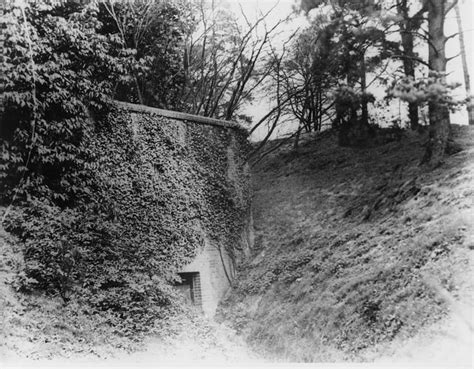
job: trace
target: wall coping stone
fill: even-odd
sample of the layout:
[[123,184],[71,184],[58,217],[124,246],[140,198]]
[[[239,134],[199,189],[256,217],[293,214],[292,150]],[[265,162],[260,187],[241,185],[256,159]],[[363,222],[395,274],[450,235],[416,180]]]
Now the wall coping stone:
[[240,124],[236,122],[223,120],[207,117],[185,113],[175,111],[167,110],[142,105],[119,101],[115,100],[114,103],[118,106],[126,109],[130,111],[141,113],[148,113],[157,115],[169,118],[203,124],[223,127],[228,128],[237,129],[248,133],[248,129],[244,127]]

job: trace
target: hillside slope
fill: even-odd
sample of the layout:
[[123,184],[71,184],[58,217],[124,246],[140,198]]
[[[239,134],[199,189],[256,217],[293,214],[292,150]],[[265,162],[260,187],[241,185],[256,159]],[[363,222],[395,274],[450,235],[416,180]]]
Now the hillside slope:
[[[465,363],[471,361],[472,333],[472,257],[474,245],[474,128],[455,126],[453,130],[455,139],[463,150],[448,157],[444,165],[432,171],[421,168],[418,164],[423,152],[422,137],[409,132],[399,141],[368,149],[341,148],[337,146],[337,138],[330,133],[307,138],[296,153],[289,144],[279,149],[256,165],[253,172],[254,198],[255,245],[252,256],[241,266],[236,284],[221,308],[221,318],[240,331],[253,346],[269,358],[288,361],[322,361],[423,360],[431,356],[434,361],[439,346],[451,350],[446,344],[446,334],[455,332],[453,343],[458,352],[446,351],[442,359]],[[428,348],[423,358],[421,347]]]

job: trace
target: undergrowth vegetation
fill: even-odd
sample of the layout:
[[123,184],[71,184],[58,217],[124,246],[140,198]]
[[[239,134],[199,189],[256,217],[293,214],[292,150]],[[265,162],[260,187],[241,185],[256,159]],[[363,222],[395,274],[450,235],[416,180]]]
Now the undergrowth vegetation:
[[[77,360],[96,360],[92,365],[100,365],[99,360],[116,358],[118,365],[135,365],[142,359],[146,364],[153,360],[181,360],[205,357],[212,355],[230,356],[234,360],[241,358],[245,346],[229,336],[231,332],[223,330],[209,322],[201,313],[183,304],[177,304],[174,309],[168,310],[167,319],[156,319],[151,322],[147,332],[136,330],[130,323],[118,318],[106,310],[99,312],[76,300],[72,300],[66,305],[60,298],[36,293],[15,293],[11,287],[24,266],[24,262],[21,251],[22,246],[15,237],[0,228],[0,362],[5,365],[12,364],[18,366],[25,359],[35,359],[35,365],[55,365],[54,361],[66,358]],[[153,358],[146,352],[139,352],[152,344]],[[173,353],[180,355],[172,358]],[[134,356],[129,356],[132,352],[136,352]]]
[[445,165],[433,171],[420,168],[418,158],[422,150],[418,141],[424,138],[406,131],[403,140],[365,149],[339,148],[335,132],[327,132],[307,139],[298,151],[284,145],[254,167],[255,248],[251,257],[240,268],[235,286],[222,305],[220,317],[244,335],[255,348],[270,358],[291,361],[313,361],[371,360],[393,352],[393,342],[403,342],[457,309],[452,302],[468,304],[472,291],[472,224],[474,205],[472,201],[473,159],[473,131],[467,127],[453,127],[453,135],[463,150],[447,158]]

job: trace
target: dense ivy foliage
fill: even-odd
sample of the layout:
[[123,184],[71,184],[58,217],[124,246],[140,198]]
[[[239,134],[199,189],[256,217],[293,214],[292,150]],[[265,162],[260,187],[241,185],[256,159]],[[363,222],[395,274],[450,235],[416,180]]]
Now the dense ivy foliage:
[[1,66],[3,111],[1,128],[0,197],[2,205],[13,205],[5,219],[5,227],[21,239],[24,252],[24,268],[15,284],[17,289],[26,293],[36,291],[60,296],[64,302],[77,301],[91,314],[106,314],[110,323],[126,335],[150,329],[155,321],[176,305],[176,295],[169,284],[177,278],[177,270],[192,258],[207,238],[215,245],[231,251],[239,244],[248,203],[247,179],[244,174],[246,143],[245,133],[225,128],[188,124],[116,108],[109,101],[115,89],[135,72],[135,51],[125,48],[115,34],[101,32],[103,24],[98,21],[98,9],[91,6],[84,9],[49,7],[39,2],[25,9],[13,8],[2,17],[5,53]]
[[84,172],[84,166],[89,154],[82,144],[85,133],[85,122],[89,108],[97,111],[104,110],[106,101],[114,82],[124,70],[122,60],[115,53],[114,38],[99,35],[96,31],[98,25],[93,8],[88,8],[79,13],[73,13],[67,18],[53,15],[50,7],[37,5],[26,8],[24,12],[15,8],[2,17],[2,27],[4,31],[4,58],[1,64],[3,112],[0,136],[1,153],[0,174],[1,181],[0,190],[2,201],[7,202],[14,194],[24,199],[30,196],[36,196],[61,206],[72,203],[82,195],[88,180]]
[[182,123],[164,118],[134,113],[124,110],[113,109],[102,124],[98,125],[86,146],[91,154],[91,162],[86,166],[93,183],[88,201],[76,207],[64,209],[39,203],[18,210],[9,220],[8,229],[19,235],[25,243],[25,271],[18,286],[24,290],[40,289],[53,294],[59,293],[66,302],[73,298],[84,301],[96,312],[106,311],[120,318],[120,323],[129,328],[124,322],[133,322],[135,329],[146,329],[152,320],[160,317],[177,300],[168,283],[175,280],[177,271],[195,255],[206,239],[234,256],[238,256],[249,200],[245,155],[248,146],[244,133],[229,129]]
[[[249,180],[249,173],[246,164],[246,154],[249,150],[248,142],[244,133],[235,134],[198,125],[190,127],[191,140],[189,144],[192,148],[197,165],[206,169],[201,175],[205,191],[203,193],[206,206],[203,210],[202,224],[211,242],[222,253],[224,249],[234,263],[242,256],[244,244],[241,238],[245,232],[246,222],[250,205]],[[212,145],[203,145],[203,143],[211,139]]]

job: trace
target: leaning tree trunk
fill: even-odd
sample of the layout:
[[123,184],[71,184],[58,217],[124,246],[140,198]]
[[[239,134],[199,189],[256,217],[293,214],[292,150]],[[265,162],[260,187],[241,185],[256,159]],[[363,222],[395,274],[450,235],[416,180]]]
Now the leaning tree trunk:
[[[429,62],[430,70],[441,73],[445,73],[447,62],[445,52],[446,37],[444,34],[444,25],[446,0],[428,0],[428,22],[429,44]],[[429,115],[430,127],[429,138],[423,162],[428,163],[432,166],[436,166],[442,163],[446,149],[450,131],[449,111],[447,106],[434,102],[429,102]]]
[[472,95],[471,97],[470,82],[470,78],[467,63],[465,45],[463,29],[462,25],[461,14],[459,6],[459,3],[456,3],[455,7],[459,36],[460,50],[462,62],[464,77],[465,86],[467,98],[468,99],[467,103],[468,119],[469,125],[474,125],[474,103]]

